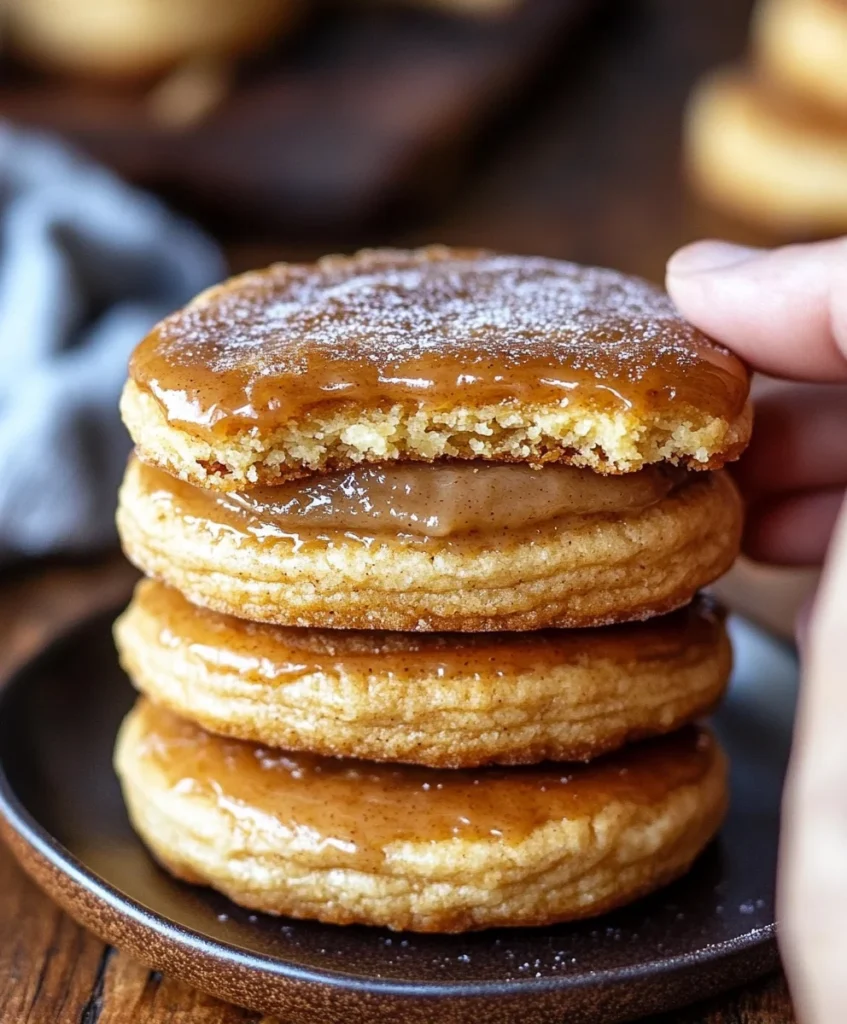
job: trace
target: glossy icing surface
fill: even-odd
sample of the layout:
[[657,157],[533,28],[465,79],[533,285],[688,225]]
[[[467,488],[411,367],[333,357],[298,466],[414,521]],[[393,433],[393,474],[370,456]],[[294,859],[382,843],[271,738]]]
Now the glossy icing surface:
[[480,463],[452,464],[401,464],[384,468],[366,468],[245,492],[222,493],[192,486],[140,461],[137,465],[141,490],[164,512],[199,522],[214,533],[225,530],[232,536],[257,541],[288,538],[297,545],[323,543],[339,535],[369,541],[401,537],[420,543],[481,538],[599,514],[636,514],[666,497],[693,476],[684,470],[652,467],[621,477],[605,477],[586,469],[554,465],[535,470],[524,465],[502,466]]
[[583,630],[545,630],[520,633],[449,634],[290,628],[259,624],[217,613],[191,604],[177,591],[158,582],[146,581],[136,591],[135,604],[153,625],[156,642],[168,648],[182,647],[211,671],[236,672],[244,679],[286,685],[313,673],[340,675],[350,671],[390,674],[398,683],[424,675],[442,679],[454,677],[501,678],[569,663],[585,663],[604,658],[630,666],[633,662],[677,664],[682,659],[696,660],[715,648],[723,631],[724,612],[707,598],[699,597],[682,611],[644,623]]
[[551,260],[435,248],[417,252],[377,251],[350,258],[331,257],[312,265],[277,265],[233,280],[160,323],[134,352],[129,370],[133,381],[157,400],[171,424],[209,438],[250,429],[269,431],[298,419],[315,407],[344,401],[372,409],[401,402],[432,412],[466,405],[508,402],[569,404],[602,409],[633,409],[646,415],[674,415],[690,409],[731,420],[741,414],[748,392],[747,372],[737,359],[680,318],[665,294],[646,282],[611,271]]
[[537,469],[522,464],[502,465],[479,462],[442,462],[438,463],[400,463],[370,466],[227,496],[226,507],[289,531],[304,528],[403,533],[442,537],[485,530],[518,529],[565,516],[634,512],[662,500],[686,475],[684,471],[651,467],[626,476],[606,477],[589,470],[554,464]]
[[290,753],[217,737],[142,699],[137,709],[139,736],[134,760],[157,770],[168,788],[209,798],[251,829],[260,829],[270,842],[275,837],[306,852],[334,849],[350,867],[382,862],[387,845],[405,841],[424,843],[456,838],[516,842],[548,822],[596,816],[611,801],[642,805],[656,804],[677,788],[698,783],[715,762],[715,740],[708,731],[690,726],[671,736],[635,745],[620,753],[587,764],[451,770],[395,766]]

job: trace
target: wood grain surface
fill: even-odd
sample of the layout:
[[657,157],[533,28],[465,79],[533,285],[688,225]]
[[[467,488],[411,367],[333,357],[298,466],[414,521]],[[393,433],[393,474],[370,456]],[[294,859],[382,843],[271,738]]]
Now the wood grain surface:
[[[473,158],[473,168],[438,219],[429,218],[416,230],[356,238],[361,244],[439,240],[546,254],[611,265],[659,279],[667,255],[680,243],[701,234],[745,235],[743,230],[726,225],[687,196],[680,173],[679,138],[682,107],[691,82],[703,69],[736,56],[745,44],[748,0],[622,0],[606,5],[577,51],[546,77],[530,102],[501,122]],[[68,919],[22,875],[5,851],[0,849],[0,1021],[102,1024],[185,1022],[212,1024],[261,1020],[261,1016],[226,1005],[152,972],[88,935]],[[116,552],[92,561],[32,563],[0,572],[0,675],[7,672],[68,623],[127,595],[135,575]],[[778,976],[725,998],[653,1020],[658,1024],[794,1024],[785,981]],[[748,611],[788,631],[794,607],[811,582],[808,576],[785,576],[748,566],[729,589]],[[284,257],[310,255],[310,248],[272,241],[259,244],[248,234],[235,231],[228,240],[234,270]]]

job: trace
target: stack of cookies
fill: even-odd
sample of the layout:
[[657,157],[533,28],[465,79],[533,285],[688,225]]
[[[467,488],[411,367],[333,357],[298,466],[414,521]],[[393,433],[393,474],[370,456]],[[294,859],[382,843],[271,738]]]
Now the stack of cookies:
[[802,238],[847,232],[847,2],[843,0],[759,0],[753,22],[751,67],[719,70],[700,83],[691,99],[687,121],[688,161],[696,187],[709,201],[744,221],[764,228],[777,237]]
[[697,591],[730,567],[739,545],[742,506],[722,464],[740,454],[749,436],[748,374],[735,358],[680,319],[664,294],[636,278],[556,261],[434,247],[414,252],[384,250],[249,273],[210,290],[156,327],[134,353],[121,409],[137,446],[120,496],[119,527],[127,555],[148,575],[115,629],[122,661],[142,696],[122,728],[115,759],[134,826],[158,860],[178,877],[217,888],[245,907],[303,918],[442,932],[554,922],[593,915],[631,900],[683,874],[719,827],[727,802],[726,762],[710,732],[693,722],[720,700],[732,660],[721,613]]

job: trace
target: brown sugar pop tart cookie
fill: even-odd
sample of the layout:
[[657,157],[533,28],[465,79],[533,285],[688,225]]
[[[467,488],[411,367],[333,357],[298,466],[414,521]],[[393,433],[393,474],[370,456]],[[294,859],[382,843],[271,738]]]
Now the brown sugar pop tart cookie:
[[773,92],[751,74],[731,68],[716,70],[699,83],[690,100],[686,120],[686,146],[689,175],[696,189],[710,204],[747,223],[761,226],[780,238],[816,237],[847,230],[847,115],[822,114]]
[[240,0],[236,5],[222,0],[9,0],[3,5],[5,40],[19,54],[43,67],[87,78],[142,82],[168,72],[182,64],[201,61],[230,61],[268,45],[297,15],[298,4],[292,0]]
[[462,771],[376,764],[285,752],[216,736],[142,699],[124,723],[117,743],[116,764],[133,824],[156,858],[180,879],[217,888],[239,904],[261,911],[340,924],[357,923],[428,932],[454,932],[493,927],[539,925],[596,915],[633,900],[682,875],[719,828],[727,805],[726,761],[710,732],[692,727],[587,764]]
[[121,409],[138,448],[120,497],[119,526],[127,553],[146,572],[165,580],[195,602],[236,616],[283,625],[457,631],[589,626],[649,617],[679,607],[729,566],[737,553],[741,524],[741,502],[720,466],[739,455],[749,438],[748,374],[741,362],[679,318],[665,295],[639,279],[556,261],[432,247],[412,253],[391,250],[328,258],[310,266],[280,265],[226,282],[159,325],[135,352]]
[[407,762],[442,768],[590,759],[633,740],[672,731],[711,710],[723,693],[732,664],[722,610],[703,596],[681,611],[646,623],[587,630],[550,630],[520,633],[446,634],[300,629],[252,623],[194,606],[176,591],[155,581],[143,581],[114,631],[122,663],[137,687],[154,701],[213,732],[284,749],[373,760]]
[[773,89],[796,98],[810,108],[825,111],[847,120],[847,5],[841,0],[759,0],[752,23],[752,44],[753,60],[757,71]]

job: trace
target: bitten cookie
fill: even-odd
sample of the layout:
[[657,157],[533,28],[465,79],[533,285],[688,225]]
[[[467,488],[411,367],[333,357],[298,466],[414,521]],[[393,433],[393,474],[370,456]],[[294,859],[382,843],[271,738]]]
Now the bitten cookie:
[[435,246],[415,251],[379,250],[326,258],[310,265],[280,264],[223,282],[159,324],[134,352],[121,409],[141,459],[193,484],[225,490],[240,490],[368,463],[454,459],[585,466],[602,473],[626,473],[665,460],[698,468],[717,468],[738,455],[749,438],[748,373],[739,360],[679,317],[666,295],[645,281],[612,271],[557,261]]

